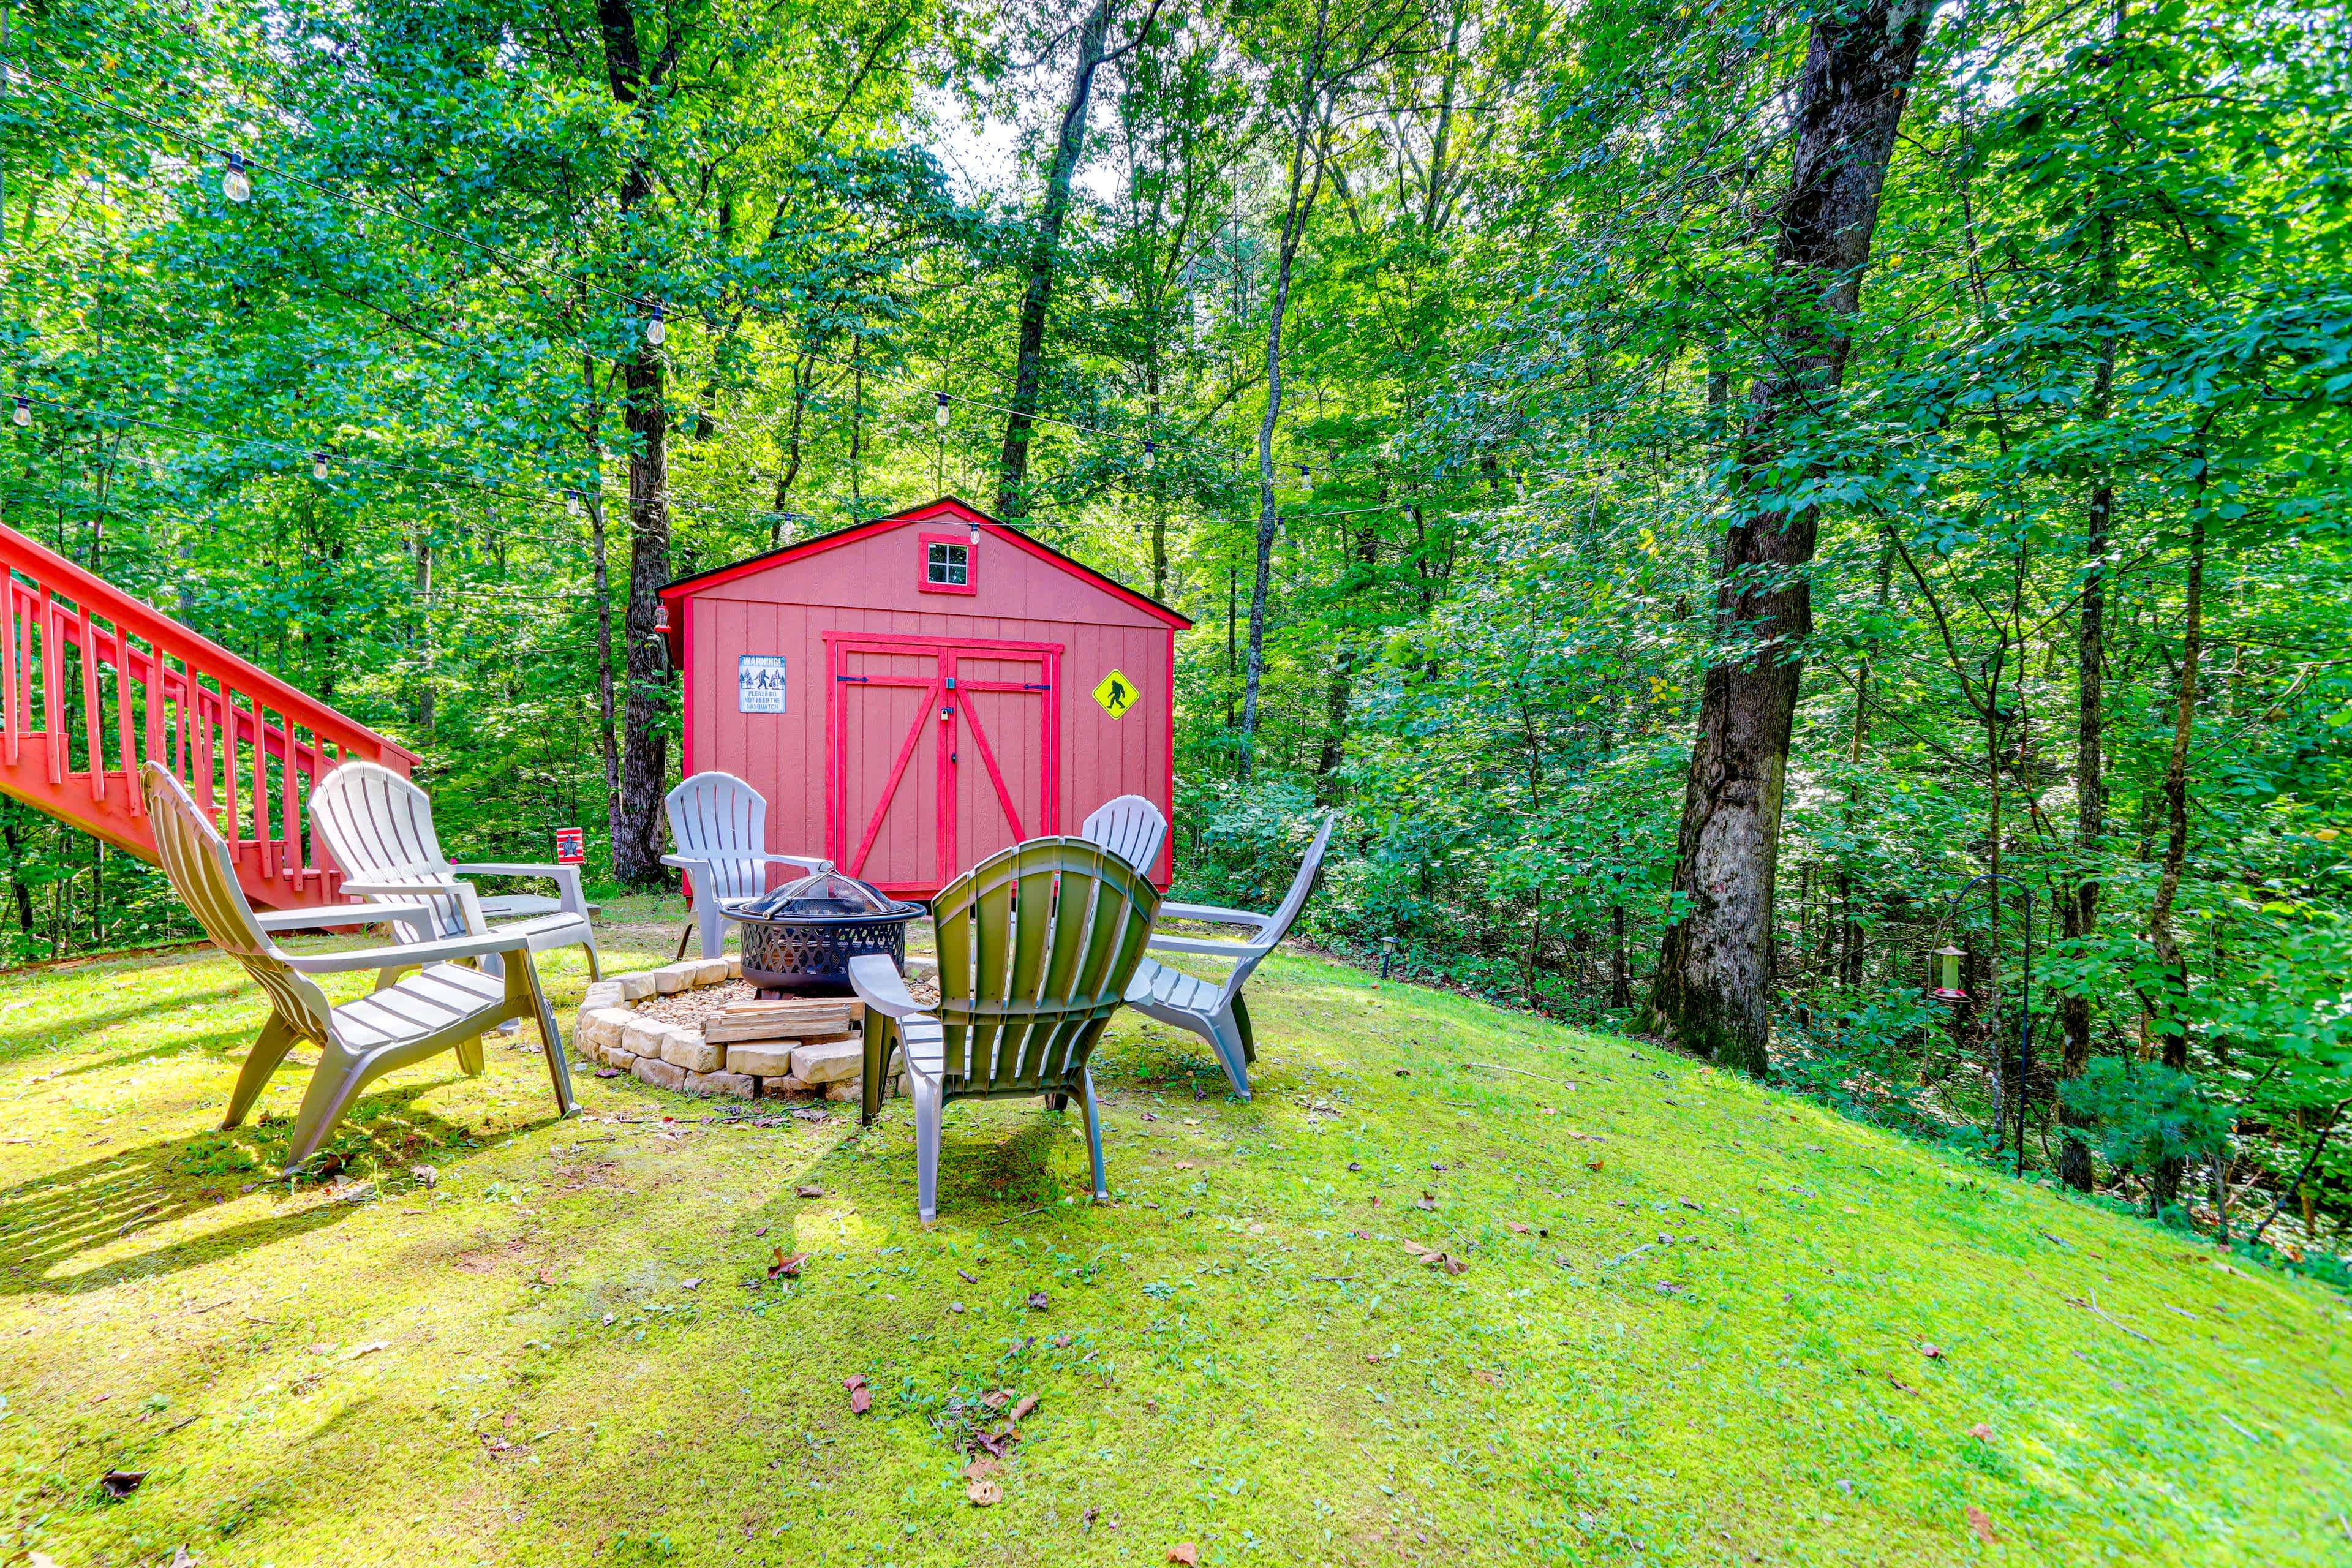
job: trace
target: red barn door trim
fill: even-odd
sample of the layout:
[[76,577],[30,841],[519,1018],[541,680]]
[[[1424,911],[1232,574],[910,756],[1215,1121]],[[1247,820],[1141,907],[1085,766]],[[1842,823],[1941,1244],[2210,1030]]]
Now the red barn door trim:
[[[1058,832],[1060,662],[1066,645],[1056,643],[826,631],[826,853],[845,873],[858,876],[924,731],[948,699],[948,680],[955,679],[958,691],[1022,692],[1034,689],[1024,682],[964,681],[956,675],[961,658],[1015,658],[1039,661],[1043,671],[1039,835],[1050,836]],[[853,853],[849,842],[844,655],[859,652],[932,654],[939,663],[930,677],[872,677],[859,683],[924,690],[924,700],[900,744],[876,809]],[[951,751],[940,749],[934,846],[938,869],[931,891],[945,885],[954,875],[956,821]],[[993,749],[972,708],[959,700],[960,715],[969,726],[990,779],[1017,837],[1025,836],[1019,810],[1006,787]]]

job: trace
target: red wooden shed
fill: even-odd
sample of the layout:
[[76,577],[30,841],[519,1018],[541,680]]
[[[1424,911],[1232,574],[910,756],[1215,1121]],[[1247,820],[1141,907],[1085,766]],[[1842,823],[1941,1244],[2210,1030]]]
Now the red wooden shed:
[[[683,674],[685,771],[722,770],[747,779],[769,799],[769,848],[825,855],[845,870],[893,893],[927,899],[961,870],[1022,838],[1071,831],[1105,801],[1135,793],[1172,812],[1173,642],[1187,618],[950,497],[674,582],[660,590],[675,658]],[[1164,846],[1152,879],[1167,888],[1171,857]]]

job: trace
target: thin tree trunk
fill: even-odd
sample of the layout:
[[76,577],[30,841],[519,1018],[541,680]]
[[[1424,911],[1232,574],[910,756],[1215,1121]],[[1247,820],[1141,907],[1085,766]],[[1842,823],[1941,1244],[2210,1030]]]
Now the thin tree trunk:
[[[2189,1064],[2188,989],[2186,962],[2173,922],[2173,910],[2185,861],[2188,833],[2188,762],[2194,724],[2201,648],[2205,528],[2201,512],[2191,514],[2184,615],[2184,641],[2171,750],[2162,790],[2168,829],[2158,887],[2148,918],[2147,933],[2158,955],[2164,994],[2162,1014],[2156,1018],[2163,1065],[2185,1073]],[[2158,1210],[2176,1200],[2181,1174],[2180,1161],[2160,1161],[2155,1176],[2156,1200]]]
[[1322,73],[1328,42],[1328,0],[1318,0],[1316,29],[1296,111],[1297,124],[1287,171],[1286,201],[1266,339],[1267,392],[1258,440],[1259,514],[1255,536],[1255,563],[1249,625],[1248,658],[1244,679],[1238,777],[1244,784],[1251,779],[1265,662],[1264,645],[1272,553],[1280,522],[1275,489],[1274,437],[1282,405],[1281,342],[1296,258],[1323,178],[1329,115]]
[[604,460],[602,439],[604,410],[595,395],[594,359],[583,353],[582,361],[583,389],[588,397],[588,426],[584,442],[594,476],[582,497],[589,523],[593,587],[595,607],[599,744],[605,795],[607,844],[616,846],[621,838],[620,768],[616,720],[614,667],[607,530],[601,487]]
[[803,353],[793,369],[793,395],[791,417],[785,438],[785,462],[778,476],[772,500],[771,547],[780,546],[785,506],[792,486],[795,483],[803,463],[803,428],[807,400],[814,376],[814,352]]
[[[2077,638],[2078,718],[2075,781],[2077,802],[2075,846],[2078,863],[2074,888],[2059,900],[2063,936],[2078,942],[2095,932],[2102,886],[2095,868],[2105,834],[2103,688],[2107,552],[2112,531],[2114,494],[2112,472],[2103,469],[2095,479],[2087,503],[2086,575],[2083,588]],[[2092,1025],[2091,998],[2069,993],[2061,998],[2062,1080],[2079,1079],[2087,1068]],[[2064,1184],[2085,1194],[2093,1189],[2095,1176],[2090,1150],[2080,1132],[2082,1122],[2060,1100],[2063,1127],[2060,1173]],[[2109,416],[2116,345],[2112,334],[2104,340],[2094,374],[2090,416],[2102,421]],[[2102,297],[2112,297],[2114,258],[2111,223],[2104,216],[2099,220]]]
[[1612,934],[1612,965],[1610,1005],[1613,1008],[1626,1008],[1632,1005],[1632,992],[1627,951],[1624,910],[1622,904],[1612,904],[1610,910]]
[[[629,467],[629,516],[632,533],[629,594],[624,626],[624,660],[627,683],[624,697],[619,820],[614,840],[614,875],[626,884],[652,886],[667,879],[659,862],[661,804],[667,777],[667,741],[660,727],[667,657],[656,627],[659,587],[669,576],[670,530],[667,510],[667,419],[665,363],[659,349],[640,340],[634,354],[623,363],[625,421],[632,438]],[[611,93],[616,102],[635,110],[648,84],[636,37],[633,0],[598,0],[598,12]],[[624,174],[618,205],[625,217],[652,195],[649,170],[634,160]]]
[[418,665],[417,712],[419,730],[428,743],[433,737],[436,724],[436,692],[434,683],[434,652],[431,612],[433,580],[432,545],[429,537],[420,531],[415,549],[413,592],[416,606],[416,637]]
[[[1786,766],[1802,664],[1797,651],[1811,628],[1806,573],[1816,546],[1816,511],[1750,514],[1727,531],[1716,610],[1723,632],[1751,626],[1758,640],[1753,657],[1707,670],[1687,778],[1672,888],[1687,900],[1686,913],[1669,927],[1651,1000],[1652,1021],[1693,1050],[1757,1074],[1767,1067],[1772,984],[1773,888]],[[1790,193],[1782,210],[1775,259],[1785,290],[1769,325],[1774,370],[1758,381],[1742,444],[1741,472],[1759,477],[1784,458],[1796,439],[1789,426],[1820,415],[1839,389],[1886,169],[1931,11],[1923,0],[1871,0],[1858,10],[1815,20],[1803,76]]]
[[1024,514],[1029,447],[1043,372],[1043,345],[1074,175],[1083,153],[1093,81],[1105,56],[1104,45],[1114,15],[1115,0],[1097,0],[1079,26],[1077,62],[1060,123],[1021,307],[1013,394],[1001,457],[996,516],[1010,521]]

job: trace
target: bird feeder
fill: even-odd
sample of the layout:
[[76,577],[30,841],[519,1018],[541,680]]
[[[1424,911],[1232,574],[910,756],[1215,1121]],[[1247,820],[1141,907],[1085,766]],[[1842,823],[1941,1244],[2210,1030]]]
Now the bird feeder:
[[1939,982],[1928,994],[1931,999],[1947,1004],[1957,1004],[1969,1000],[1968,994],[1961,984],[1960,967],[1965,954],[1964,950],[1948,943],[1930,954],[1937,962]]

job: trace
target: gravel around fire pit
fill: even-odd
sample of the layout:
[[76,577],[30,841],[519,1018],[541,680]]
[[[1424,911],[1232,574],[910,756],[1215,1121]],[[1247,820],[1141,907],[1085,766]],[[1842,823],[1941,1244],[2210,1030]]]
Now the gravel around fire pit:
[[638,1016],[674,1025],[700,1025],[724,1012],[730,1004],[753,1000],[757,989],[738,978],[717,985],[642,999],[634,1007]]

